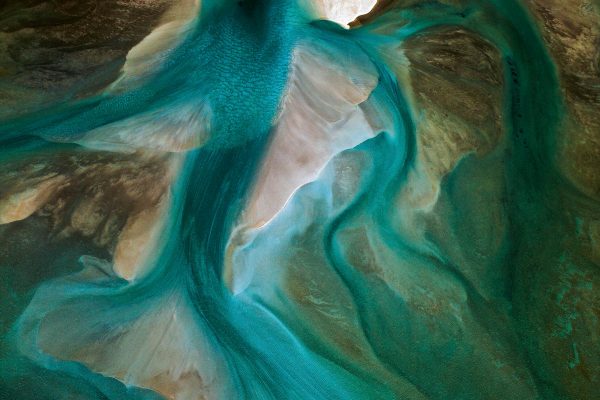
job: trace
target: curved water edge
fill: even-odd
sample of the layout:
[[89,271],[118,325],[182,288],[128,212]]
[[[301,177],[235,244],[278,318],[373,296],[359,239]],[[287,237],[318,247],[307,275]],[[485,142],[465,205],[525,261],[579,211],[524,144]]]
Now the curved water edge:
[[[392,5],[385,13],[350,30],[316,18],[320,15],[301,1],[202,2],[197,17],[172,26],[166,47],[146,61],[142,46],[120,80],[92,97],[65,101],[41,111],[5,121],[0,129],[1,163],[11,168],[31,156],[46,174],[35,182],[35,194],[11,188],[15,200],[31,204],[30,211],[11,212],[11,224],[27,220],[52,194],[93,174],[83,159],[105,154],[115,176],[135,176],[118,171],[139,161],[163,167],[131,192],[149,191],[158,176],[163,178],[149,201],[141,195],[120,228],[121,252],[108,262],[73,245],[72,252],[81,252],[80,265],[68,265],[36,282],[4,337],[1,374],[15,394],[34,399],[38,390],[53,399],[72,394],[81,398],[280,399],[570,398],[560,385],[548,381],[554,372],[540,353],[528,303],[532,270],[532,249],[538,249],[552,227],[562,226],[555,213],[561,207],[563,178],[556,164],[557,136],[566,111],[556,67],[529,11],[517,0],[416,3],[411,6]],[[457,94],[457,104],[442,101],[453,84],[471,93],[500,93],[498,105],[493,94],[476,99],[490,106],[496,121],[479,121],[442,106],[475,107]],[[462,41],[456,57],[470,45],[485,60],[452,72],[442,59],[428,58],[428,46],[442,46],[449,40]],[[432,131],[442,136],[453,129],[462,132],[446,153],[426,153]],[[44,165],[66,153],[76,167],[69,177]],[[427,80],[439,76],[451,83],[427,95]],[[499,125],[497,137],[481,138],[492,123]],[[539,256],[542,263],[561,256],[558,249]],[[131,256],[127,244],[148,249]],[[90,197],[102,197],[101,189],[90,189]],[[31,389],[15,387],[22,380],[31,383]],[[419,56],[429,61],[421,72]]]

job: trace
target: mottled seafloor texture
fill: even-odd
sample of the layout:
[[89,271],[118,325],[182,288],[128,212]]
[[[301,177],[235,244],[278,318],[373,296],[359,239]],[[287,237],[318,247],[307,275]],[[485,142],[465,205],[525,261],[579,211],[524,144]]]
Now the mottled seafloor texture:
[[583,400],[600,398],[600,1],[592,0],[333,0],[0,0],[0,400],[77,399],[296,399]]

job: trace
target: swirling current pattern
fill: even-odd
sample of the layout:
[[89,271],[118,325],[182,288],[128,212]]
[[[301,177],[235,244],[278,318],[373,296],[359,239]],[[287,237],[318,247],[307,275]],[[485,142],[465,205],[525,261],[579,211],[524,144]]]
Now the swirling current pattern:
[[600,3],[583,0],[436,0],[347,1],[253,0],[57,2],[38,0],[0,3],[0,37],[5,54],[0,60],[0,222],[1,326],[0,399],[600,399],[600,174],[600,78],[597,45],[600,41]]

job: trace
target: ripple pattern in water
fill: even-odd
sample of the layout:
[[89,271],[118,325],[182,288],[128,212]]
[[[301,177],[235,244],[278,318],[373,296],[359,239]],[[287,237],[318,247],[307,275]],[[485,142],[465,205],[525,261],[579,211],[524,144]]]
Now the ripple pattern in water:
[[214,0],[86,1],[13,0],[0,6],[0,399],[458,399],[600,399],[600,39],[600,4],[587,0],[379,0]]

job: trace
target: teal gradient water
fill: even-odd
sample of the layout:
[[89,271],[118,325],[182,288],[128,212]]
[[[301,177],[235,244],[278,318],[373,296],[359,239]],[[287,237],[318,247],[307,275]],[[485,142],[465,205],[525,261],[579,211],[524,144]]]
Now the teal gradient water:
[[[445,379],[444,364],[457,363],[472,372],[480,363],[468,336],[454,335],[443,343],[431,340],[427,324],[396,291],[380,278],[356,268],[349,257],[353,244],[346,239],[349,231],[363,230],[390,267],[411,264],[428,276],[440,275],[438,290],[460,291],[476,320],[503,338],[501,321],[495,318],[487,301],[440,249],[410,237],[397,228],[404,223],[394,202],[415,160],[415,133],[419,111],[412,108],[395,73],[400,58],[389,57],[389,49],[433,26],[458,25],[482,36],[500,51],[506,80],[502,123],[510,142],[511,163],[507,170],[514,232],[505,252],[512,255],[536,239],[535,226],[549,216],[544,201],[553,191],[552,133],[561,108],[554,70],[531,21],[516,0],[474,1],[461,8],[431,2],[416,8],[396,8],[365,26],[348,31],[330,22],[312,20],[310,12],[292,0],[249,0],[242,3],[206,0],[192,29],[159,67],[134,85],[81,100],[74,100],[1,124],[1,162],[59,149],[87,150],[76,145],[93,129],[156,110],[210,107],[209,139],[200,147],[186,152],[171,191],[171,204],[158,247],[143,278],[129,282],[111,272],[92,274],[93,260],[65,269],[70,272],[44,275],[5,337],[0,372],[8,394],[20,399],[63,398],[99,399],[162,398],[158,393],[103,375],[76,360],[63,359],[41,349],[79,348],[126,329],[172,301],[189,317],[214,363],[223,366],[211,398],[284,399],[360,399],[431,398],[476,399],[481,392],[482,378],[465,376],[471,385]],[[333,160],[319,175],[318,179],[299,188],[274,220],[262,229],[244,251],[256,274],[246,290],[234,295],[224,280],[227,244],[247,201],[268,149],[286,90],[294,51],[300,43],[324,43],[342,53],[366,55],[378,73],[378,82],[368,100],[383,124],[374,137],[335,156],[335,161],[360,160],[356,190],[341,198],[332,191],[336,178]],[[284,277],[296,274],[321,281],[344,312],[323,322],[292,298]],[[535,374],[524,374],[515,388],[506,387],[500,398],[536,398],[541,395]],[[341,320],[348,321],[348,348],[333,343],[332,337],[344,335]],[[369,355],[357,357],[351,342]],[[398,272],[406,280],[418,278]]]

